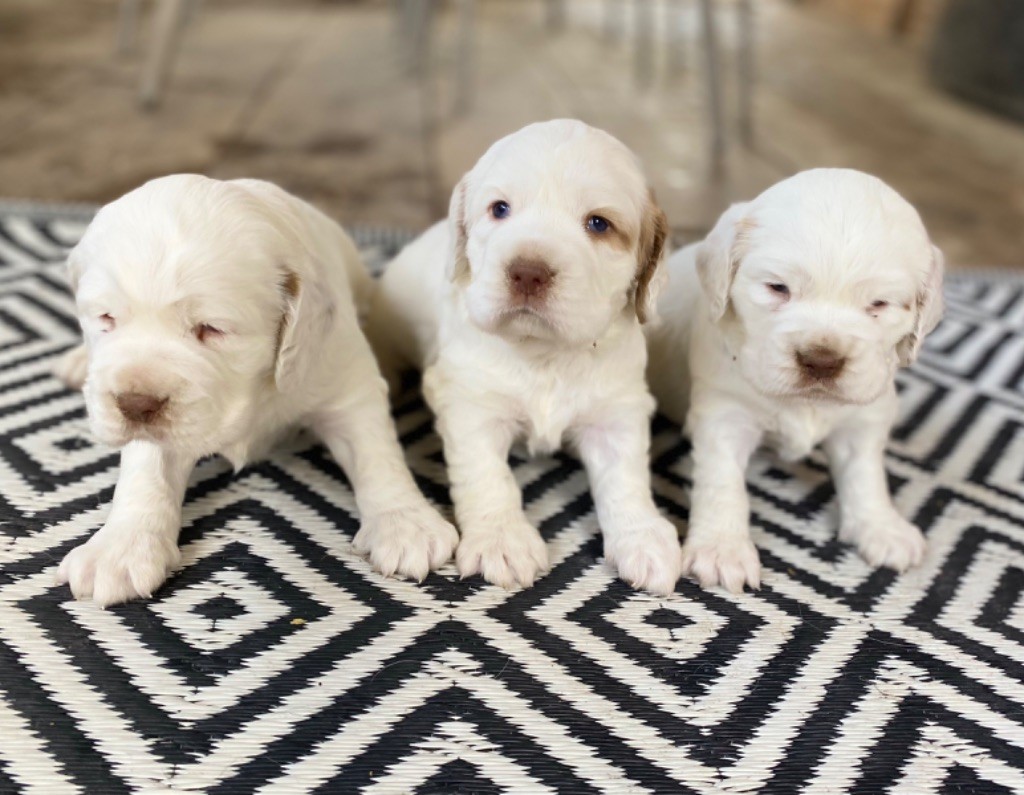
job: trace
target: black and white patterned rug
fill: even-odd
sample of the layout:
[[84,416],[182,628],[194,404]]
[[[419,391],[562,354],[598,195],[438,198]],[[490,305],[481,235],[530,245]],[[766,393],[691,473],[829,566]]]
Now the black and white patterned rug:
[[[684,580],[670,599],[632,592],[605,566],[585,477],[576,461],[561,456],[514,462],[530,515],[550,544],[553,570],[531,589],[512,594],[458,577],[450,566],[421,585],[380,578],[350,548],[357,525],[351,493],[341,472],[320,446],[301,444],[235,476],[220,459],[200,464],[187,497],[182,545],[186,567],[151,600],[102,611],[53,583],[57,563],[101,524],[116,479],[117,455],[89,440],[81,395],[66,390],[48,373],[53,358],[76,341],[77,329],[61,266],[63,250],[82,233],[89,210],[0,205],[0,792],[467,792],[1024,793],[1024,277],[967,274],[948,283],[948,315],[915,368],[901,375],[903,414],[890,448],[889,470],[898,506],[927,532],[930,550],[923,566],[902,576],[871,569],[835,539],[835,496],[821,455],[791,466],[763,453],[750,468],[753,522],[765,569],[763,590],[739,596],[704,591]],[[448,504],[439,442],[421,400],[411,393],[397,411],[397,422],[419,483],[437,504]],[[664,512],[685,521],[691,461],[677,428],[657,422],[653,453],[657,498]],[[364,231],[357,235],[372,259],[380,261],[403,237]]]

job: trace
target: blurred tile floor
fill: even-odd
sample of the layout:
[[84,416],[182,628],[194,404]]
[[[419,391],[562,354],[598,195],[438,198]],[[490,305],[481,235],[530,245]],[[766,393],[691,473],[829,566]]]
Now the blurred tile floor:
[[[920,50],[872,36],[795,7],[789,0],[758,0],[757,142],[753,150],[733,147],[724,174],[714,177],[707,167],[706,124],[693,2],[683,72],[668,75],[663,48],[656,53],[657,76],[651,89],[636,89],[630,46],[602,38],[602,4],[596,0],[571,0],[568,30],[555,36],[544,31],[542,6],[534,0],[479,0],[476,101],[469,114],[453,112],[455,19],[453,11],[441,2],[430,75],[408,75],[387,2],[205,0],[185,34],[178,63],[159,110],[147,114],[136,106],[139,58],[114,55],[116,0],[5,0],[0,6],[0,195],[51,200],[105,202],[150,177],[174,171],[268,178],[312,200],[343,221],[422,227],[445,213],[450,188],[493,139],[532,120],[574,115],[613,132],[643,156],[655,187],[681,241],[701,234],[728,202],[747,197],[795,170],[820,165],[858,167],[883,177],[916,204],[954,265],[1024,265],[1020,242],[1024,218],[1024,129],[946,96],[928,86]],[[721,4],[725,49],[733,39],[728,4]],[[665,23],[664,7],[658,2],[659,28]],[[148,18],[139,33],[145,47]]]

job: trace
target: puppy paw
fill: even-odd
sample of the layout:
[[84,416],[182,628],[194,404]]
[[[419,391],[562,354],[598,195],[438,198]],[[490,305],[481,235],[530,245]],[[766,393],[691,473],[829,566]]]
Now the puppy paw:
[[662,517],[657,517],[648,523],[625,531],[605,535],[604,554],[607,561],[616,567],[620,578],[635,588],[659,595],[666,595],[673,592],[682,572],[682,560],[678,535],[674,526]]
[[456,551],[457,565],[460,575],[464,578],[479,574],[488,582],[510,589],[520,586],[526,587],[532,585],[536,578],[548,568],[548,556],[545,542],[536,529],[523,519],[514,519],[492,528],[465,532]]
[[760,586],[760,562],[756,548],[747,534],[731,536],[718,535],[708,540],[693,541],[689,540],[684,544],[682,553],[684,570],[696,579],[702,587],[709,588],[718,585],[733,593],[741,593],[746,585],[757,590]]
[[397,510],[364,519],[353,541],[356,550],[367,557],[375,569],[386,576],[396,575],[421,582],[430,571],[441,567],[450,559],[458,541],[458,532],[431,505],[424,503],[408,509]]
[[63,354],[53,366],[53,373],[58,378],[69,388],[77,390],[81,389],[86,378],[88,366],[88,351],[83,343]]
[[861,556],[872,566],[890,568],[901,572],[919,564],[923,559],[926,549],[926,541],[920,530],[894,511],[878,518],[844,522],[840,530],[839,537],[841,541],[856,545]]
[[108,524],[94,534],[90,540],[72,550],[62,561],[57,574],[57,584],[69,583],[73,596],[79,599],[91,599],[101,606],[114,605],[140,597],[147,598],[164,583],[171,571],[179,564],[180,554],[176,541],[176,533],[144,530]]

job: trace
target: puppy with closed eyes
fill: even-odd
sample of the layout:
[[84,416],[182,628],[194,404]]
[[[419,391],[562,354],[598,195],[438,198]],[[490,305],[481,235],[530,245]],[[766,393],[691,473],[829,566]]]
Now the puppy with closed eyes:
[[218,181],[195,175],[176,175],[153,180],[101,209],[67,262],[86,343],[65,357],[57,372],[74,386],[83,385],[91,428],[100,441],[122,448],[121,469],[108,520],[88,541],[70,552],[59,566],[58,580],[69,583],[73,594],[106,605],[152,594],[177,564],[182,502],[191,470],[200,457],[220,452],[237,468],[263,455],[289,428],[308,427],[324,440],[351,480],[362,523],[353,543],[382,572],[420,579],[450,558],[458,535],[421,494],[407,468],[389,412],[386,388],[359,322],[371,294],[371,282],[350,239],[339,226],[312,207],[271,184],[252,180]]
[[424,368],[423,388],[442,437],[460,538],[456,558],[459,571],[507,587],[530,585],[549,565],[545,542],[523,513],[521,494],[507,460],[514,441],[524,440],[530,452],[549,452],[567,445],[577,451],[588,472],[607,559],[633,586],[661,594],[672,591],[682,570],[676,528],[658,513],[652,498],[649,468],[649,420],[655,405],[644,382],[645,344],[641,326],[653,309],[657,273],[668,227],[648,188],[636,157],[618,139],[578,121],[558,120],[530,125],[494,144],[453,190],[449,216],[407,247],[385,271],[371,316],[370,331],[388,371],[408,365]]
[[733,592],[760,585],[760,562],[749,533],[749,512],[744,473],[749,457],[763,441],[775,445],[784,459],[798,459],[823,443],[835,481],[840,507],[840,540],[856,545],[869,564],[903,570],[920,562],[926,549],[923,534],[895,510],[887,485],[883,454],[898,407],[893,373],[915,360],[923,340],[941,318],[943,261],[914,208],[879,179],[852,170],[820,169],[804,172],[771,187],[751,202],[731,206],[704,241],[675,253],[669,260],[669,285],[663,290],[659,307],[662,324],[650,332],[649,380],[663,412],[686,424],[692,437],[694,468],[689,530],[684,545],[684,567],[704,586],[721,585]]

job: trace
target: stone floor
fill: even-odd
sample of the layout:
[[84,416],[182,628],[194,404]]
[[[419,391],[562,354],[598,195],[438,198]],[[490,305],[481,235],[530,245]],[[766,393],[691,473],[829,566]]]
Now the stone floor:
[[[141,112],[136,102],[139,58],[114,55],[116,0],[5,0],[0,6],[0,196],[69,201],[105,202],[153,175],[193,170],[220,177],[255,176],[274,180],[321,205],[341,220],[422,227],[445,212],[450,188],[493,139],[532,120],[574,115],[611,131],[640,153],[680,240],[701,234],[729,201],[751,196],[774,181],[801,168],[824,165],[857,167],[878,174],[915,203],[953,265],[1024,265],[1019,243],[1024,222],[1024,129],[934,91],[926,82],[921,51],[855,30],[797,8],[788,0],[758,0],[757,137],[752,150],[733,143],[724,174],[713,176],[707,165],[706,124],[695,19],[689,20],[683,72],[668,74],[663,47],[657,50],[657,78],[647,91],[635,88],[630,47],[601,36],[601,2],[572,0],[567,31],[554,35],[544,31],[542,7],[534,0],[479,0],[474,106],[467,114],[453,111],[455,20],[449,10],[437,22],[430,74],[409,75],[387,3],[316,0],[205,0],[185,35],[179,60],[161,106],[155,112]],[[727,51],[732,40],[728,3],[721,4]]]

